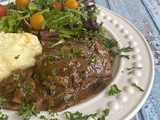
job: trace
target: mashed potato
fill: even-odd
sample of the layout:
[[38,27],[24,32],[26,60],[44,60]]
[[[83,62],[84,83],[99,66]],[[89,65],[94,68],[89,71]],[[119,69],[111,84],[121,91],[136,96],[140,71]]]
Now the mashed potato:
[[0,81],[1,81],[8,76],[9,76],[12,71],[19,69],[24,69],[35,65],[35,61],[36,61],[34,57],[42,53],[42,47],[37,37],[36,36],[29,33],[24,33],[20,34],[14,33],[0,33]]

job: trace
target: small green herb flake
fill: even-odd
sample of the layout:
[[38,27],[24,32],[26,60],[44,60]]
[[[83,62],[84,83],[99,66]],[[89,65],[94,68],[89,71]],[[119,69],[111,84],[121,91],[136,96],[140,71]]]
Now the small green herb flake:
[[69,104],[69,100],[65,98],[63,98],[63,100],[65,104]]
[[78,49],[76,48],[72,48],[73,53],[76,54],[78,53]]
[[137,85],[135,84],[137,83],[131,83],[131,85],[139,90],[139,91],[144,92],[144,90],[140,87]]
[[144,68],[142,67],[132,67],[130,68],[126,68],[128,72],[128,76],[129,75],[135,70],[138,70]]
[[91,48],[94,44],[95,43],[89,43],[88,47]]
[[52,76],[55,76],[57,74],[55,69],[52,69]]
[[109,116],[110,109],[109,108],[105,108],[107,109],[103,110],[103,114],[101,118],[97,119],[100,120],[105,120],[107,116]]
[[109,94],[110,96],[118,94],[122,92],[117,86],[116,84],[115,84],[111,86],[109,92]]
[[36,116],[40,113],[39,112],[35,110],[36,104],[34,103],[30,104],[24,105],[23,103],[19,111],[18,110],[16,114],[19,116],[22,116],[23,120],[31,120],[29,119],[33,116],[34,116],[38,117]]
[[19,74],[13,74],[13,80],[17,81],[18,79],[19,81],[20,75]]
[[35,73],[33,76],[33,77],[35,80],[38,79],[38,75]]
[[64,39],[59,40],[57,43],[55,43],[50,45],[48,48],[52,48],[58,45],[62,44],[66,42]]
[[5,103],[4,97],[0,97],[0,109],[3,109],[6,105],[6,101]]
[[134,49],[130,46],[123,48],[118,51],[122,52],[130,52]]
[[41,120],[48,120],[46,116],[42,115],[39,117]]
[[14,59],[18,59],[20,56],[20,55],[18,55],[14,57],[16,58]]
[[95,64],[97,61],[94,57],[93,59],[89,61],[89,65],[91,66]]
[[115,40],[113,39],[108,39],[104,41],[103,44],[105,47],[110,48],[116,47],[118,44],[119,43]]
[[[54,117],[58,116],[58,113],[53,111],[54,110],[48,110],[50,116]],[[55,120],[57,120],[56,117]]]
[[74,58],[75,56],[72,54],[68,54],[70,58]]
[[1,111],[0,114],[0,120],[8,120],[9,116],[5,114],[4,115]]
[[65,113],[66,119],[69,120],[88,120],[90,117],[96,120],[97,116],[96,112],[95,114],[83,115],[82,113],[78,112],[78,111],[74,113],[68,111],[66,112]]
[[120,55],[120,58],[123,58],[130,59],[129,55]]
[[73,97],[74,102],[77,102],[77,95],[75,94],[71,97]]
[[103,112],[105,116],[109,116],[110,109],[109,108],[105,108],[107,109],[103,110]]
[[48,59],[51,60],[56,61],[57,60],[57,56],[53,55],[48,56]]
[[61,52],[63,60],[65,57],[65,49],[62,49]]
[[115,51],[111,50],[109,50],[109,52],[111,55],[111,59],[112,59],[119,55],[119,53]]
[[69,66],[68,62],[66,62],[62,65],[65,67],[69,67]]

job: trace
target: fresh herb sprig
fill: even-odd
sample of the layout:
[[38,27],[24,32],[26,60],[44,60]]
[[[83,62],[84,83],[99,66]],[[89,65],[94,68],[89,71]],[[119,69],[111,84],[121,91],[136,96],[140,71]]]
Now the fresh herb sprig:
[[66,119],[69,120],[88,120],[89,117],[90,119],[90,117],[94,119],[96,118],[97,114],[83,115],[82,113],[78,112],[78,111],[74,113],[68,111],[66,112],[65,113]]
[[126,68],[128,72],[128,75],[132,74],[133,71],[136,70],[142,69],[144,67],[132,67],[130,68]]
[[30,104],[24,105],[23,103],[19,111],[18,110],[16,114],[19,116],[22,116],[23,120],[31,120],[29,119],[33,116],[34,116],[38,117],[36,116],[40,113],[39,112],[35,110],[36,104],[34,103]]
[[53,77],[56,76],[57,72],[56,74],[56,71],[54,67],[51,72]]
[[0,114],[0,120],[8,120],[9,116],[5,114],[4,115],[1,111]]
[[144,92],[144,90],[135,83],[131,83],[131,85],[139,90],[139,91]]
[[20,55],[18,55],[14,57],[16,58],[14,59],[18,59],[20,56]]
[[130,59],[129,55],[122,55],[124,54],[120,55],[120,58],[123,58]]
[[101,118],[98,118],[98,120],[105,120],[107,119],[105,118],[109,116],[110,109],[109,108],[105,108],[107,109],[103,110],[103,114]]
[[133,48],[130,46],[126,47],[125,47],[119,50],[121,52],[129,52],[133,51]]
[[6,106],[6,102],[4,98],[4,97],[0,97],[0,109],[2,109]]
[[122,92],[117,86],[116,84],[115,84],[111,86],[109,91],[109,95],[112,96],[118,94]]
[[112,39],[106,39],[103,43],[104,46],[108,48],[112,48],[117,46],[118,44],[118,42],[116,40]]
[[92,66],[97,62],[96,58],[94,58],[89,61],[89,65]]
[[13,74],[13,80],[18,81],[19,80],[20,76],[19,74]]
[[108,39],[104,38],[105,39],[103,43],[104,46],[110,49],[109,52],[111,54],[111,58],[115,58],[116,56],[120,56],[118,57],[123,58],[130,59],[130,56],[129,55],[125,55],[125,54],[120,55],[121,52],[131,52],[133,49],[131,46],[125,47],[116,51],[111,48],[113,48],[118,46],[118,42],[116,40],[112,39]]

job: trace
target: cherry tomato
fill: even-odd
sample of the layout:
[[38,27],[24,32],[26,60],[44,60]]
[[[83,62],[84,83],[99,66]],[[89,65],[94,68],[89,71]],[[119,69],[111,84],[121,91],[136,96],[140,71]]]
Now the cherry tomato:
[[58,8],[59,7],[61,12],[62,10],[63,12],[63,8],[62,4],[56,1],[55,3],[54,1],[54,6]]
[[34,14],[30,17],[30,23],[32,27],[36,30],[41,30],[42,29],[43,21],[44,23],[44,18],[42,14],[36,13]]
[[6,7],[0,4],[0,18],[1,18],[7,15],[7,9],[5,8]]
[[77,9],[79,5],[77,1],[75,0],[67,0],[64,5],[66,7],[70,9]]
[[16,0],[16,3],[17,5],[28,6],[28,5],[30,1],[31,0]]

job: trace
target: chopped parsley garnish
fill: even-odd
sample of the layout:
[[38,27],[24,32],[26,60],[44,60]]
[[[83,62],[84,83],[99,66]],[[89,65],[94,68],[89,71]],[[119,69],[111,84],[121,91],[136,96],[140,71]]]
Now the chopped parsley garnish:
[[68,62],[66,62],[62,65],[65,67],[69,67],[69,66]]
[[23,120],[31,120],[29,119],[33,116],[34,116],[38,117],[36,116],[40,113],[39,112],[35,110],[36,104],[34,103],[30,104],[24,105],[23,103],[19,111],[18,110],[16,114],[19,116],[22,116]]
[[89,43],[88,47],[91,48],[94,44],[95,43]]
[[42,115],[39,117],[39,119],[44,120],[48,120],[48,118],[46,116]]
[[106,117],[109,116],[110,109],[109,108],[105,108],[107,109],[103,110],[103,114],[102,117],[97,120],[106,120]]
[[33,76],[33,77],[35,80],[38,79],[39,75],[38,77],[38,74],[35,73]]
[[66,98],[64,98],[62,99],[65,104],[69,104],[69,100]]
[[3,109],[6,105],[6,103],[4,97],[0,97],[0,109]]
[[62,58],[64,59],[65,57],[65,49],[61,49]]
[[82,113],[78,112],[78,111],[74,113],[68,111],[66,112],[65,113],[66,119],[69,120],[88,120],[89,117],[90,119],[90,117],[94,119],[96,118],[97,114],[83,115]]
[[52,72],[52,76],[56,76],[56,74],[57,74],[55,69],[53,67]]
[[110,48],[116,47],[118,44],[119,43],[115,40],[113,39],[108,39],[104,41],[103,44],[105,47]]
[[72,97],[75,102],[77,102],[77,95],[75,93]]
[[130,52],[134,49],[130,46],[123,48],[118,51],[122,52]]
[[110,55],[111,53],[111,58],[114,58],[119,55],[119,53],[115,51],[111,50],[109,50]]
[[28,82],[25,88],[25,93],[28,94],[31,89],[31,84],[32,83]]
[[76,54],[79,52],[77,48],[72,48],[73,53]]
[[109,116],[110,109],[109,108],[105,108],[107,109],[103,110],[103,112],[105,116]]
[[0,114],[0,120],[8,120],[9,116],[5,114],[4,115],[1,111]]
[[20,56],[20,55],[18,55],[14,57],[16,58],[14,59],[18,59]]
[[75,56],[72,54],[68,54],[70,58],[74,58]]
[[94,57],[93,59],[89,61],[89,65],[91,66],[95,64],[97,61]]
[[139,90],[139,91],[144,92],[144,90],[135,83],[131,83],[131,85]]
[[117,86],[116,84],[115,84],[111,86],[109,92],[109,94],[110,96],[118,94],[122,92]]
[[57,60],[57,56],[53,55],[48,55],[50,56],[46,56],[42,59],[46,60],[50,60],[55,61]]
[[51,60],[56,61],[57,60],[57,56],[53,55],[48,56],[48,59]]
[[51,116],[55,118],[53,120],[59,120],[57,119],[55,117],[58,116],[58,113],[55,112],[51,110],[48,110],[50,116]]
[[18,79],[19,81],[20,75],[19,74],[13,74],[13,80],[17,81]]
[[58,42],[54,43],[49,46],[48,47],[48,48],[52,48],[58,45],[62,44],[66,42],[64,39],[59,40]]
[[130,68],[126,68],[128,72],[128,76],[129,75],[135,70],[138,70],[144,68],[142,67],[132,67]]
[[77,38],[73,38],[74,43],[75,42],[78,42],[80,40]]
[[129,55],[120,55],[120,58],[123,58],[130,59]]

